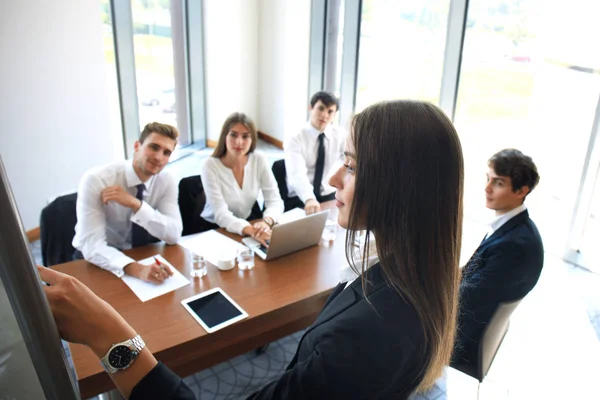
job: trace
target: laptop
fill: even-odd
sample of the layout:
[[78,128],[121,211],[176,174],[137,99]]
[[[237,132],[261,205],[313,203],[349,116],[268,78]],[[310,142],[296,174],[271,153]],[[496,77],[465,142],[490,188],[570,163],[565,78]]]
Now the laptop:
[[329,213],[329,209],[314,214],[305,216],[295,220],[281,224],[277,224],[273,227],[268,249],[255,239],[248,237],[243,238],[242,241],[245,245],[254,250],[256,255],[266,261],[274,259],[311,246],[318,244],[320,240]]

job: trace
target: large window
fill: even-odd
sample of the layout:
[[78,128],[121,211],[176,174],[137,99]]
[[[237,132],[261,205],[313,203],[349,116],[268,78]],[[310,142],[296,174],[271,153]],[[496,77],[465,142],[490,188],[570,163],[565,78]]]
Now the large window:
[[449,0],[400,1],[396,0],[364,0],[362,4],[356,101],[356,111],[360,111],[367,106],[381,100],[404,98],[405,99],[420,99],[438,103],[442,76],[449,4]]
[[[588,252],[599,248],[600,177],[600,54],[596,51],[600,30],[597,20],[599,5],[585,0],[574,0],[568,4],[531,0],[426,0],[419,2],[396,0],[344,0],[343,51],[341,77],[341,111],[348,117],[375,102],[388,99],[421,99],[440,105],[454,121],[461,138],[465,160],[465,217],[472,223],[487,223],[493,214],[485,206],[484,189],[488,158],[502,148],[516,148],[531,156],[537,165],[541,176],[540,184],[527,199],[531,215],[540,229],[547,250],[563,255],[567,243],[572,249]],[[318,29],[319,14],[311,21]],[[325,58],[331,59],[335,54],[326,54]]]
[[[559,11],[547,3],[537,0],[494,1],[472,0],[469,7],[455,120],[462,142],[465,156],[466,184],[465,201],[466,215],[476,218],[488,217],[484,205],[483,193],[487,159],[494,153],[506,147],[518,148],[533,158],[538,167],[541,177],[540,184],[528,199],[530,212],[543,234],[547,249],[561,252],[567,240],[576,201],[600,88],[600,75],[589,73],[581,63],[591,47],[563,45],[571,42],[569,31],[581,22],[567,17],[559,18]],[[555,34],[557,21],[561,21],[560,38]],[[580,43],[587,39],[580,37],[575,39]]]
[[177,126],[175,84],[173,41],[172,34],[170,1],[147,1],[135,0],[131,3],[134,33],[134,43],[137,93],[139,104],[139,118],[141,129],[148,122],[156,121]]
[[126,1],[102,0],[102,15],[105,25],[105,56],[108,66],[112,66],[116,78],[111,81],[115,83],[119,101],[114,102],[113,106],[119,107],[126,156],[131,157],[131,152],[141,130],[147,123],[156,121],[176,126],[180,132],[178,146],[172,160],[189,151],[182,149],[189,144],[205,145],[206,132],[205,125],[203,52],[202,39],[202,9],[200,1],[159,0],[132,0]]
[[578,250],[583,256],[582,263],[588,268],[600,274],[600,266],[597,261],[600,257],[600,248],[598,240],[600,239],[600,182],[598,182],[599,175],[596,175],[595,180],[595,186],[589,209],[584,216],[585,218],[585,223],[581,240]]

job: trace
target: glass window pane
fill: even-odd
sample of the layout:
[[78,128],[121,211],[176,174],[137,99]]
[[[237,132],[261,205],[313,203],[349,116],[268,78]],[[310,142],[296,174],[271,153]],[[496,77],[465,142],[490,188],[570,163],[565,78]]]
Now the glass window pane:
[[600,246],[598,245],[600,242],[600,184],[599,180],[600,176],[596,175],[595,180],[595,186],[589,210],[586,216],[585,225],[579,250],[582,255],[583,253],[585,267],[594,271],[595,272],[600,274],[600,266],[597,261],[600,257]]
[[132,11],[137,91],[139,107],[140,130],[149,122],[155,121],[177,126],[176,100],[173,46],[173,37],[171,23],[171,2],[167,0],[156,1],[140,0],[131,0]]
[[[586,24],[586,14],[593,15],[584,0],[576,0],[579,6],[571,5],[566,8],[559,5],[539,0],[472,0],[469,7],[455,121],[460,135],[465,156],[465,203],[466,217],[488,220],[489,214],[484,205],[484,189],[487,160],[494,153],[504,148],[517,148],[532,157],[540,173],[540,184],[526,200],[532,217],[540,229],[547,249],[562,252],[567,238],[600,89],[600,75],[589,70],[594,62],[589,56],[599,32],[591,35],[590,27],[598,24]],[[589,32],[584,33],[582,26]]]
[[361,28],[359,51],[359,62],[356,99],[356,112],[378,101],[389,99],[420,99],[438,103],[442,76],[449,4],[449,0],[402,1],[396,0],[365,0],[362,7]]

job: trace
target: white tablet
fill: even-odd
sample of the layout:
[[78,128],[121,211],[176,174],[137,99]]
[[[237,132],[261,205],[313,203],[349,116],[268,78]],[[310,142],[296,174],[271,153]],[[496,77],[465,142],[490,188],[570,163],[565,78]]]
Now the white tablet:
[[225,293],[222,289],[217,287],[180,301],[184,307],[192,316],[208,333],[212,333],[249,316],[248,314]]

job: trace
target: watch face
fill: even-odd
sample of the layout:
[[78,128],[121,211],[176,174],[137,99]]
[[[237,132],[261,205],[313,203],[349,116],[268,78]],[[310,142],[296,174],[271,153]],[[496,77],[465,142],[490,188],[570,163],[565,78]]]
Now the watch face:
[[111,350],[110,355],[109,353],[108,361],[111,366],[115,368],[122,368],[127,367],[130,363],[132,359],[132,352],[130,348],[126,346],[120,345]]

